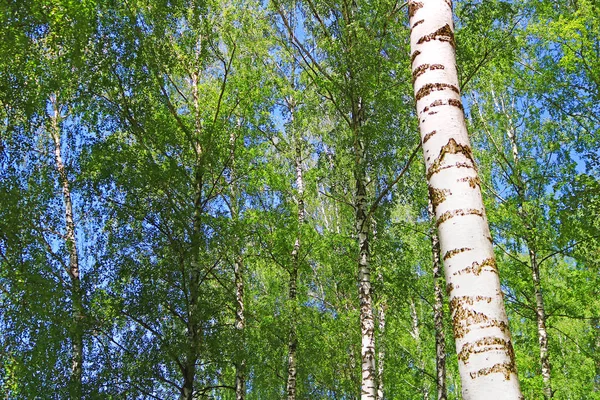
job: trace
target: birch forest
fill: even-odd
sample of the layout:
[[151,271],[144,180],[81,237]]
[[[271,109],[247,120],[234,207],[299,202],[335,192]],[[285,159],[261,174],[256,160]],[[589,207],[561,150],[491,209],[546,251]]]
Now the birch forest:
[[180,399],[267,400],[284,399],[437,400],[600,399],[600,2],[593,0],[150,0],[0,0],[0,394],[3,399]]

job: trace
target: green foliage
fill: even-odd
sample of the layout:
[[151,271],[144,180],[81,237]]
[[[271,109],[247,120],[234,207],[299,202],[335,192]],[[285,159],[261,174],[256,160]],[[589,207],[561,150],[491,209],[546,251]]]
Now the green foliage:
[[[61,181],[55,167],[51,99],[59,105],[60,144],[75,205],[75,222],[81,266],[84,342],[83,398],[177,398],[192,367],[195,397],[233,399],[236,361],[246,360],[247,399],[272,399],[285,397],[288,333],[292,320],[297,328],[298,399],[357,399],[360,382],[360,341],[354,202],[357,140],[364,144],[368,202],[382,199],[372,210],[372,279],[376,315],[386,306],[386,331],[377,330],[377,352],[385,352],[384,382],[386,398],[435,398],[435,341],[427,192],[422,163],[414,161],[396,185],[391,186],[417,145],[405,6],[395,1],[356,2],[276,1],[270,3],[212,0],[136,1],[0,0],[0,381],[3,398],[68,398],[71,361],[72,305]],[[537,251],[546,312],[553,385],[556,399],[595,399],[600,391],[599,215],[600,205],[598,7],[594,1],[456,2],[456,42],[465,103],[501,275],[524,397],[540,399],[543,387],[529,249]],[[449,321],[450,311],[445,303],[449,399],[460,399],[460,385]],[[236,308],[234,262],[243,261],[246,328],[242,334],[234,328]],[[298,190],[294,168],[294,143],[301,143],[306,219],[298,226]],[[287,297],[295,238],[302,238],[296,304]],[[514,133],[520,156],[515,160],[509,133]]]

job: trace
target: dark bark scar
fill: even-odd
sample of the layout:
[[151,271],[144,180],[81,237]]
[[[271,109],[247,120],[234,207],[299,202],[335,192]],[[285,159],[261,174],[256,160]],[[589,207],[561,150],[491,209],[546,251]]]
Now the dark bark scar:
[[434,209],[440,204],[446,200],[448,195],[452,194],[450,190],[448,189],[439,189],[429,186],[429,195],[433,205]]
[[429,83],[431,84],[426,84],[421,87],[417,92],[415,96],[416,100],[418,101],[424,97],[435,91],[446,90],[444,89],[449,89],[453,91],[458,94],[461,94],[457,86],[446,83]]
[[409,1],[408,10],[409,18],[412,18],[418,10],[424,6],[424,5],[422,2],[412,1],[410,3]]
[[423,138],[423,139],[422,143],[425,144],[432,136],[436,134],[437,131],[435,130],[432,131],[426,134]]
[[455,210],[448,211],[444,213],[437,219],[436,224],[439,227],[443,223],[457,216],[476,215],[483,218],[484,214],[483,210],[475,209],[457,209]]
[[454,33],[453,33],[452,29],[448,23],[446,25],[431,33],[420,38],[417,42],[417,44],[422,44],[429,41],[434,40],[438,40],[444,42],[448,42],[451,46],[455,47]]
[[446,260],[456,255],[464,252],[467,251],[474,250],[471,248],[470,248],[465,247],[461,248],[450,250],[445,253],[443,257],[443,260]]
[[470,146],[466,144],[458,144],[454,138],[451,138],[446,145],[443,146],[438,157],[432,164],[429,168],[427,172],[427,179],[429,180],[433,174],[439,172],[442,168],[441,164],[447,153],[448,154],[462,154],[471,162],[470,166],[474,168],[475,164]]

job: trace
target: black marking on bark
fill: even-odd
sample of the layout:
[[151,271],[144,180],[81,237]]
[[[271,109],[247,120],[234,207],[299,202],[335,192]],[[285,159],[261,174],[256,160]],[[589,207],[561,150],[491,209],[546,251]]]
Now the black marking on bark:
[[443,260],[446,260],[454,256],[463,252],[473,250],[472,248],[462,247],[464,248],[461,248],[450,250],[445,253],[443,257]]
[[422,53],[418,50],[417,50],[413,52],[411,56],[411,65],[413,64],[416,57]]
[[483,218],[484,214],[482,210],[476,209],[455,209],[457,210],[448,211],[442,214],[437,220],[436,224],[438,227],[443,223],[457,216],[476,215]]
[[437,173],[443,169],[448,168],[454,166],[461,167],[465,165],[458,165],[459,163],[453,165],[442,167],[441,163],[446,155],[447,154],[463,154],[471,163],[471,165],[467,165],[474,168],[475,164],[470,147],[467,145],[458,144],[454,138],[450,138],[447,144],[443,146],[438,157],[431,165],[427,172],[427,179],[429,180],[433,174]]
[[444,103],[441,99],[437,99],[439,100],[436,100],[423,110],[423,112],[425,112],[427,111],[431,108],[437,107],[445,104]]
[[418,101],[424,97],[435,91],[446,90],[444,89],[449,89],[453,91],[458,94],[460,94],[458,87],[447,83],[429,83],[431,84],[426,84],[421,87],[417,92],[415,96],[416,100]]
[[473,169],[473,167],[470,163],[464,162],[456,162],[458,163],[443,166],[442,168],[441,166],[437,172],[439,172],[446,169],[453,168],[469,168]]
[[444,42],[448,42],[451,46],[455,47],[454,34],[449,24],[448,23],[434,32],[424,36],[420,38],[417,42],[417,44],[422,44],[429,41],[434,40],[438,40]]
[[423,3],[421,2],[411,1],[408,6],[408,10],[409,18],[412,18],[419,9],[423,7]]
[[471,188],[475,188],[476,186],[480,186],[480,180],[478,176],[474,176],[470,177],[465,177],[458,180],[458,182],[468,182],[468,183]]
[[427,114],[430,115],[434,115],[438,113],[437,111],[431,111]]
[[444,0],[451,10],[453,9],[453,7],[452,0]]
[[491,300],[488,301],[489,297],[479,296],[473,298],[473,296],[458,296],[450,299],[450,307],[455,338],[461,338],[471,331],[473,327],[478,326],[478,329],[496,327],[500,329],[503,333],[508,334],[508,325],[504,321],[492,318],[481,312],[474,310],[466,305],[472,306],[475,301],[482,301],[491,302]]
[[[448,102],[444,102],[443,100],[439,99],[437,100],[436,100],[428,106],[425,107],[422,112],[426,112],[430,110],[430,108],[442,106],[446,105],[457,106],[457,102],[460,108],[462,109],[462,105],[461,105],[459,100],[451,99],[448,100]],[[438,112],[433,112],[436,113]]]
[[446,291],[447,295],[450,295],[451,291],[454,289],[454,285],[452,283],[448,283],[446,286]]
[[471,355],[482,353],[489,351],[504,351],[510,358],[510,342],[500,337],[488,336],[465,344],[458,353],[458,359],[465,363],[467,363]]
[[412,82],[414,83],[417,77],[423,74],[430,68],[430,64],[422,64],[414,69],[412,73]]
[[472,273],[479,276],[482,271],[484,267],[490,267],[489,271],[498,274],[497,265],[494,258],[490,257],[485,259],[480,263],[476,261],[469,266],[453,273],[453,275],[460,275],[468,273]]
[[441,64],[432,64],[434,65],[426,64],[422,64],[413,70],[412,75],[412,79],[413,85],[416,80],[416,78],[422,75],[429,70],[433,71],[434,70],[442,70],[446,68]]
[[450,190],[446,189],[439,189],[429,186],[428,188],[431,201],[434,208],[434,209],[440,204],[444,202],[447,198],[447,196],[452,194]]
[[416,22],[412,25],[411,29],[413,29],[417,26],[423,23],[424,21],[424,19],[422,19]]
[[516,368],[514,362],[506,362],[502,363],[498,363],[491,367],[481,369],[476,372],[471,372],[470,377],[475,380],[477,377],[484,376],[494,373],[502,373],[506,380],[510,380],[511,374],[517,374]]
[[426,134],[423,138],[423,139],[422,143],[425,144],[432,136],[436,134],[437,131],[435,130],[432,131]]
[[449,105],[459,108],[460,110],[464,112],[464,108],[462,104],[461,100],[457,99],[449,99],[448,102]]

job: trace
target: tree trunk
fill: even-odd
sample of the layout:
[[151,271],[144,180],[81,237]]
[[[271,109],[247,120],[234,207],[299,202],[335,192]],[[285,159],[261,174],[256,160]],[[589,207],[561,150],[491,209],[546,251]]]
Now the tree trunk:
[[[196,160],[194,175],[194,199],[193,222],[191,240],[191,269],[189,277],[189,293],[187,323],[186,335],[187,341],[184,360],[181,367],[183,379],[180,396],[180,400],[192,400],[194,395],[194,386],[196,367],[201,336],[201,325],[199,319],[199,306],[200,264],[200,252],[202,233],[203,196],[204,174],[204,151],[200,139],[202,131],[202,124],[200,116],[198,87],[199,83],[199,74],[195,71],[192,75],[192,89],[195,123],[196,141],[194,145]],[[187,276],[182,279],[187,280]]]
[[456,65],[451,0],[411,0],[409,4],[409,16],[411,28],[412,74],[429,190],[435,213],[449,296],[464,399],[523,399],[518,380],[514,355],[492,243],[479,185],[479,180],[469,142],[460,95]]
[[410,303],[411,329],[410,333],[415,341],[416,347],[416,364],[419,369],[424,372],[421,375],[424,377],[422,391],[423,389],[423,400],[429,400],[429,386],[425,377],[424,370],[425,372],[425,364],[423,356],[422,346],[422,342],[420,336],[419,320],[415,303],[413,298],[410,298]]
[[240,343],[239,348],[242,352],[241,357],[239,355],[235,366],[236,370],[235,387],[236,396],[236,400],[244,400],[245,396],[245,372],[246,366],[245,351],[245,329],[244,296],[244,270],[243,260],[241,254],[236,260],[234,264],[234,274],[236,290],[236,311],[235,328],[238,334],[238,338]]
[[[294,162],[296,174],[297,198],[297,221],[298,227],[297,234],[292,253],[292,263],[290,272],[289,289],[289,300],[291,308],[290,319],[290,328],[288,346],[288,371],[286,388],[287,392],[288,400],[296,400],[297,346],[298,344],[296,324],[297,304],[297,283],[300,257],[302,230],[305,217],[304,194],[304,185],[302,163],[302,148],[301,137],[294,132]],[[289,105],[292,121],[294,117],[294,107],[293,100],[289,100]]]
[[370,272],[369,223],[366,193],[366,181],[364,145],[360,137],[358,128],[355,132],[355,152],[356,162],[354,170],[354,175],[356,187],[355,206],[356,211],[355,220],[355,227],[358,241],[359,255],[358,263],[359,271],[359,293],[361,336],[361,375],[362,379],[361,388],[361,400],[375,400],[377,394],[376,379],[375,356],[374,318],[373,314]]
[[543,380],[543,394],[545,399],[551,399],[553,396],[551,381],[551,369],[549,360],[548,337],[546,326],[546,319],[544,302],[541,288],[540,271],[537,259],[537,254],[532,224],[524,209],[524,205],[527,200],[527,194],[526,187],[521,175],[520,168],[520,157],[516,134],[517,134],[504,105],[502,100],[501,107],[509,121],[509,127],[507,134],[511,146],[514,164],[513,169],[514,184],[517,192],[518,212],[520,218],[525,227],[526,231],[524,239],[527,246],[529,255],[535,301],[536,317],[538,332],[538,340],[540,351],[540,361]]
[[53,107],[53,113],[51,117],[51,134],[55,147],[55,162],[62,188],[66,225],[66,244],[69,255],[69,268],[68,272],[71,283],[72,320],[71,333],[71,369],[69,391],[71,399],[82,399],[82,375],[83,353],[83,309],[77,245],[76,240],[72,201],[69,182],[63,161],[61,151],[60,114],[58,101],[55,95],[50,99]]
[[[234,251],[239,253],[235,255],[234,268],[235,299],[236,303],[235,308],[235,328],[237,335],[237,353],[235,357],[235,386],[236,400],[244,400],[246,389],[245,379],[246,369],[246,342],[245,329],[246,325],[245,316],[244,289],[244,261],[242,256],[243,248],[243,244],[241,238],[237,236]],[[240,211],[239,202],[242,197],[238,188],[235,157],[236,138],[235,131],[230,134],[230,165],[231,171],[230,194],[230,208],[232,220],[234,224],[234,229],[238,231],[237,226],[240,216]],[[242,123],[238,120],[238,129]]]
[[[387,302],[382,297],[378,309],[378,325],[379,330],[378,343],[377,372],[377,400],[384,400],[384,373],[385,357],[384,334],[385,336],[386,318]],[[378,276],[378,280],[383,287],[383,276],[380,272]]]
[[543,391],[545,399],[550,399],[553,397],[553,393],[551,383],[551,371],[549,359],[548,340],[546,325],[546,318],[544,302],[541,289],[540,274],[539,267],[535,250],[530,247],[529,252],[532,271],[533,284],[536,303],[536,312],[538,331],[538,339],[540,350],[540,358],[542,375],[544,384]]
[[[593,343],[594,354],[600,354],[600,319],[595,318],[591,320],[591,326],[593,334],[594,334]],[[600,392],[600,357],[596,357],[594,362],[595,366],[594,392],[596,393]]]
[[[434,304],[433,308],[434,314],[434,323],[436,350],[436,370],[437,400],[447,400],[446,377],[446,359],[445,338],[443,322],[443,287],[444,283],[442,277],[442,268],[440,260],[440,248],[438,236],[435,227],[432,227],[431,233],[433,269],[434,291]],[[433,206],[430,199],[428,208],[430,219],[434,220]]]

